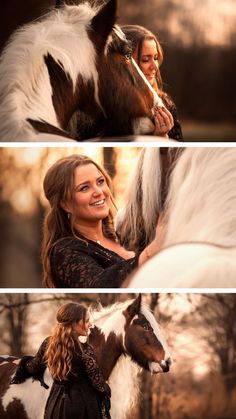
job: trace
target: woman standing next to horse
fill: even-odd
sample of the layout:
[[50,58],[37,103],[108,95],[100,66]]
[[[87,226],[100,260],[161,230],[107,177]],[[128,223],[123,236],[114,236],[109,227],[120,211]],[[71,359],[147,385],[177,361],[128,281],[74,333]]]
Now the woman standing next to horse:
[[163,87],[161,75],[159,68],[163,61],[163,51],[161,46],[156,37],[152,32],[141,26],[135,25],[127,25],[122,26],[122,30],[125,34],[127,39],[131,42],[131,46],[133,53],[133,57],[151,85],[156,91],[161,98],[166,108],[162,107],[155,108],[155,128],[154,135],[165,136],[178,141],[183,140],[183,137],[180,123],[178,119],[177,110],[174,103],[167,94],[163,91]]
[[47,387],[43,380],[43,373],[47,365],[53,379],[53,383],[45,408],[44,419],[109,419],[110,399],[110,388],[103,378],[101,371],[97,363],[93,349],[90,344],[80,342],[79,337],[88,335],[91,325],[89,313],[87,308],[80,304],[72,303],[67,303],[60,307],[56,315],[57,323],[52,332],[51,336],[45,339],[41,345],[35,357],[23,357],[10,384],[17,384],[23,382],[27,378],[31,376],[38,378],[44,387]]
[[124,281],[131,272],[159,250],[159,234],[157,234],[153,242],[140,254],[136,255],[132,252],[126,250],[119,244],[113,225],[113,218],[115,210],[115,205],[111,190],[111,181],[106,171],[90,158],[82,155],[73,155],[59,160],[48,169],[44,181],[44,193],[51,207],[45,218],[44,227],[44,235],[42,251],[42,257],[44,273],[44,285],[48,287],[57,287],[108,288],[121,287]]

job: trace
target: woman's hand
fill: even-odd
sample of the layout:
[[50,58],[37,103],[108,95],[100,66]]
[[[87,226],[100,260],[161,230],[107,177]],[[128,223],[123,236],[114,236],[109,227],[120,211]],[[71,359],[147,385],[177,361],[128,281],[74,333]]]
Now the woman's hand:
[[172,128],[174,126],[174,122],[172,114],[164,107],[156,107],[154,110],[154,120],[155,124],[154,135],[163,136],[164,136],[168,137],[168,133]]

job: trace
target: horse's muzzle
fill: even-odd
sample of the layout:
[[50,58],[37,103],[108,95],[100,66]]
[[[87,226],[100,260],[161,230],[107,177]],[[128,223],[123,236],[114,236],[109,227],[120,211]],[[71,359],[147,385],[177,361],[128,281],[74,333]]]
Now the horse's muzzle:
[[161,366],[163,372],[165,373],[169,371],[171,363],[171,359],[169,357],[166,361],[164,360],[160,362],[160,366]]

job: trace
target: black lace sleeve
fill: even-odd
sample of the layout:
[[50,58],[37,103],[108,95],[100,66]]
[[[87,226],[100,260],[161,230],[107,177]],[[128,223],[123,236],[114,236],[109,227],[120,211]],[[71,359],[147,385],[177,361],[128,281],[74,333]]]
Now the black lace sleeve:
[[131,271],[135,269],[138,263],[138,256],[135,257],[128,260],[122,258],[113,252],[95,243],[90,243],[89,246],[78,240],[64,245],[56,246],[51,256],[51,264],[53,280],[56,287],[85,288],[116,288],[120,287]]
[[44,355],[47,347],[49,338],[46,338],[41,345],[38,351],[35,356],[26,363],[26,368],[28,373],[32,375],[32,376],[45,370],[46,366],[46,363],[44,359]]
[[25,356],[21,359],[19,364],[16,369],[15,373],[11,380],[11,384],[19,384],[23,382],[30,377],[36,380],[39,380],[42,386],[47,389],[50,387],[44,382],[44,372],[46,368],[46,363],[44,359],[44,356],[48,341],[47,337],[41,345],[37,353],[34,357],[32,356]]
[[88,344],[87,344],[83,346],[83,351],[81,355],[82,360],[84,364],[86,371],[86,372],[93,387],[100,393],[105,396],[106,396],[110,397],[110,388],[106,382],[103,376],[100,368],[98,365],[95,354],[92,347]]

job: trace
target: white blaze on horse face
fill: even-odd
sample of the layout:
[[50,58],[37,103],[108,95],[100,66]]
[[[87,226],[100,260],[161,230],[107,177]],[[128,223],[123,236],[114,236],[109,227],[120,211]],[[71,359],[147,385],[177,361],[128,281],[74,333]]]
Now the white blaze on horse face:
[[152,112],[154,116],[154,109],[155,107],[160,106],[165,107],[162,100],[155,90],[151,85],[138,65],[134,59],[132,57],[132,62],[137,71],[140,75],[146,84],[153,94],[153,105]]
[[[31,419],[43,419],[46,403],[48,397],[50,392],[50,388],[46,389],[39,384],[41,383],[37,380],[34,381],[31,377],[23,383],[19,384],[12,384],[5,394],[2,399],[3,408],[6,410],[8,405],[16,399],[19,399],[24,407],[27,415]],[[51,388],[52,382],[52,377],[47,369],[44,374],[44,379],[47,385]]]
[[141,307],[141,312],[149,322],[158,340],[161,344],[164,350],[165,354],[164,360],[163,361],[171,360],[171,356],[169,350],[166,340],[162,332],[161,331],[159,326],[155,318],[148,308],[143,303]]

